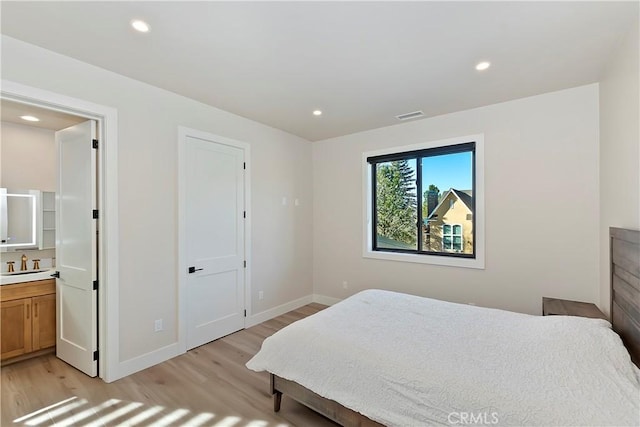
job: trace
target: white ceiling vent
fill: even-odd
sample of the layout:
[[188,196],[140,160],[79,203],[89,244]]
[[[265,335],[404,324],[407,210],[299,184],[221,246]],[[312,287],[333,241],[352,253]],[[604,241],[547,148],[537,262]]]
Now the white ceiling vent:
[[422,111],[415,111],[413,112],[407,113],[396,116],[397,120],[407,120],[422,117],[425,115]]

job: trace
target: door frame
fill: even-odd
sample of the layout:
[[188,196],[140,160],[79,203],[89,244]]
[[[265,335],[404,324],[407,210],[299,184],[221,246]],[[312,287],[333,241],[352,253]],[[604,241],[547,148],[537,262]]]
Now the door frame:
[[245,230],[244,237],[245,260],[247,264],[245,270],[245,290],[244,295],[246,314],[243,328],[246,328],[247,320],[251,314],[251,229],[251,193],[250,189],[251,177],[250,144],[206,132],[182,126],[178,126],[178,133],[178,224],[178,346],[181,353],[185,353],[187,349],[187,277],[188,279],[186,252],[186,171],[187,167],[186,160],[186,146],[187,138],[191,137],[237,148],[243,150],[245,166],[244,183],[244,200],[246,215],[244,223]]
[[55,111],[62,112],[97,121],[100,147],[97,154],[98,158],[98,204],[100,211],[98,222],[99,241],[98,246],[99,283],[98,300],[99,377],[108,382],[116,380],[123,376],[119,368],[119,322],[118,309],[119,287],[119,268],[118,251],[119,247],[118,202],[118,159],[117,155],[118,139],[117,109],[11,81],[2,79],[0,90],[0,98]]

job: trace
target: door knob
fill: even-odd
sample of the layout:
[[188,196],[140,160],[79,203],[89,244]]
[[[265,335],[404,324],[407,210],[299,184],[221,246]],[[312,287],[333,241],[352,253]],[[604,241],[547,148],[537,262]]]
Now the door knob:
[[197,272],[195,271],[200,271],[204,269],[202,268],[198,268],[197,270],[197,268],[193,266],[188,268],[188,273],[191,274]]

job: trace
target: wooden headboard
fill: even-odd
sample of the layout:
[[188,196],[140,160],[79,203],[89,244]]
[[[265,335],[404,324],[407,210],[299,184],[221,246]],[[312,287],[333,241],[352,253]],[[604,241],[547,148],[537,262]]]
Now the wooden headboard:
[[640,231],[617,228],[611,227],[610,232],[611,289],[611,321],[613,328],[621,337],[630,354],[632,359],[636,365],[640,367]]

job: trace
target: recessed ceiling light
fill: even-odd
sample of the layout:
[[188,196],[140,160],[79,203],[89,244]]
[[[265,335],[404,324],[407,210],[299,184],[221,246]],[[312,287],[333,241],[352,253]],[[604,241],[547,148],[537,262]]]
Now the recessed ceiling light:
[[322,115],[322,111],[320,110],[314,110],[313,113],[313,115],[318,116]]
[[491,64],[487,61],[482,61],[484,62],[479,62],[475,67],[476,70],[481,71],[485,70],[489,68]]
[[135,20],[131,21],[131,26],[136,30],[144,33],[149,32],[150,28],[150,26],[145,22],[141,20]]
[[24,115],[20,117],[20,118],[26,121],[35,122],[39,122],[40,120],[40,119],[34,116],[28,115]]

